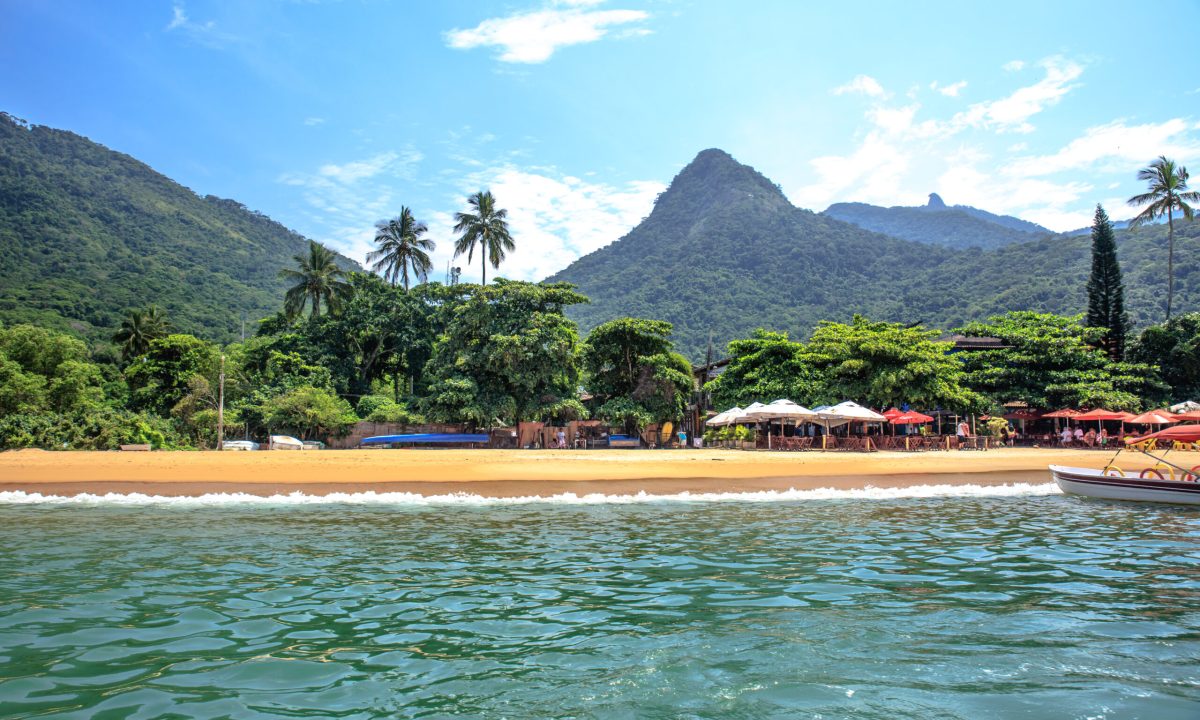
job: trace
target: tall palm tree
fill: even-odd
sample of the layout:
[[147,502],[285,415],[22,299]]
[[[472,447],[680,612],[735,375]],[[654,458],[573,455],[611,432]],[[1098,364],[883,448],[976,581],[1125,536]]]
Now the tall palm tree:
[[425,280],[432,266],[428,253],[434,251],[436,246],[433,240],[422,237],[428,230],[426,225],[415,220],[410,209],[402,205],[399,217],[376,224],[375,241],[380,248],[369,253],[367,259],[374,262],[373,268],[395,286],[397,277],[402,278],[405,290],[409,290],[409,271],[411,267],[414,279]]
[[308,253],[294,256],[300,270],[280,269],[280,277],[294,282],[285,295],[284,313],[290,318],[295,318],[303,312],[306,303],[311,303],[311,317],[315,318],[320,314],[322,302],[332,312],[336,312],[351,292],[351,287],[344,279],[347,273],[336,264],[336,256],[331,250],[314,241],[310,241]]
[[171,328],[162,309],[155,305],[151,305],[143,310],[129,310],[112,339],[119,346],[123,360],[127,360],[144,354],[148,351],[151,340],[167,336]]
[[1173,300],[1173,249],[1174,243],[1173,214],[1176,209],[1188,220],[1193,220],[1193,209],[1187,202],[1200,202],[1200,192],[1188,191],[1187,184],[1189,176],[1185,167],[1176,165],[1174,161],[1161,156],[1147,167],[1138,171],[1138,179],[1149,183],[1149,191],[1130,198],[1128,204],[1135,207],[1146,206],[1131,222],[1129,226],[1134,227],[1166,215],[1168,219],[1169,238],[1168,245],[1168,292],[1166,318],[1170,320]]
[[490,191],[481,191],[467,199],[473,213],[455,213],[456,224],[454,231],[462,234],[455,243],[455,256],[466,253],[470,263],[476,244],[480,246],[482,265],[482,284],[486,284],[486,268],[489,261],[496,270],[505,257],[506,252],[515,250],[515,245],[510,235],[506,219],[508,212],[504,209],[496,209],[494,197]]

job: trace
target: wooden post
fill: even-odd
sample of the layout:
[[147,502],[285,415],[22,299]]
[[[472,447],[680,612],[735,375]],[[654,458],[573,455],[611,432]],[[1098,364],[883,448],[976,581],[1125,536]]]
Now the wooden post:
[[225,356],[221,354],[221,361],[219,379],[219,393],[217,435],[217,451],[223,450],[223,419],[224,397],[225,371],[224,373]]

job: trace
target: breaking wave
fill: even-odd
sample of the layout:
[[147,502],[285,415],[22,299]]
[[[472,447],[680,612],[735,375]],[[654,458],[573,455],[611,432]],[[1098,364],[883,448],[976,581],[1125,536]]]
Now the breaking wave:
[[1039,496],[1059,494],[1061,490],[1053,483],[1035,484],[1018,483],[1002,485],[922,485],[892,488],[868,487],[857,489],[818,488],[737,492],[684,492],[673,494],[655,494],[642,491],[635,494],[584,494],[566,493],[544,496],[495,497],[466,493],[458,493],[427,496],[415,493],[385,492],[330,493],[319,495],[297,492],[264,496],[241,493],[215,493],[196,496],[167,496],[136,493],[82,494],[63,496],[21,491],[0,491],[0,504],[115,505],[200,506],[249,505],[394,505],[473,506],[536,504],[567,505],[734,502],[785,502],[852,499],[871,500],[969,497]]

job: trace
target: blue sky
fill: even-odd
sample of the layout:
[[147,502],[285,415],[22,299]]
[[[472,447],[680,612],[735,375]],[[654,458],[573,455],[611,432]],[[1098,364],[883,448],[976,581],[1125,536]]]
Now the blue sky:
[[[452,249],[451,218],[474,190],[490,188],[509,211],[518,250],[500,270],[505,276],[537,280],[621,236],[649,212],[655,195],[702,149],[718,146],[777,181],[795,204],[818,211],[839,200],[892,205],[923,204],[928,193],[1065,230],[1087,225],[1097,201],[1116,219],[1130,216],[1122,201],[1140,190],[1135,171],[1161,153],[1195,168],[1200,161],[1200,81],[1185,38],[1200,21],[1200,2],[1175,2],[891,3],[541,0],[508,2],[269,2],[0,0],[0,109],[37,124],[69,129],[139,159],[199,193],[232,198],[361,260],[370,246],[374,223],[410,206],[438,244],[434,279],[441,279]],[[477,262],[463,276],[478,279]]]

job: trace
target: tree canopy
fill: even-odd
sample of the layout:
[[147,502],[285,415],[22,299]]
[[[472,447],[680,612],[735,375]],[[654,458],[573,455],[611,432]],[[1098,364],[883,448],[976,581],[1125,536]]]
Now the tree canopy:
[[670,338],[672,327],[670,323],[638,318],[621,318],[597,326],[588,335],[582,353],[588,391],[592,396],[591,404],[594,414],[615,424],[621,425],[630,433],[636,432],[649,423],[676,419],[681,416],[692,389],[691,367],[685,358],[674,352]]

